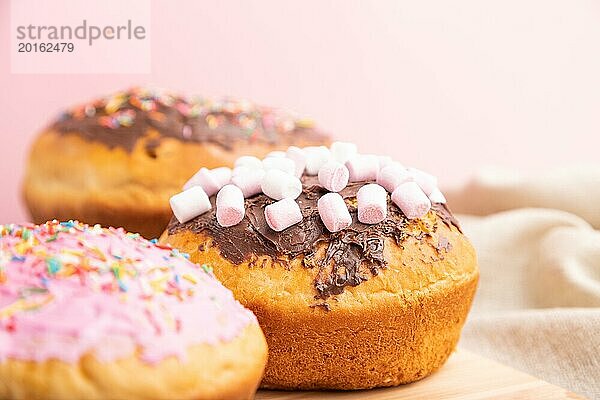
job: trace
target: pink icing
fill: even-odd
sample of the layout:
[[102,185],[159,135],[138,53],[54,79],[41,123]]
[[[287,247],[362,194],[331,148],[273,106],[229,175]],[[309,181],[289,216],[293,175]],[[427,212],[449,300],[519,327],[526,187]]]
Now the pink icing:
[[121,229],[92,227],[75,222],[59,223],[55,221],[38,226],[0,225],[0,360],[13,359],[39,361],[57,359],[67,362],[77,362],[83,354],[91,352],[103,362],[129,356],[139,348],[141,360],[155,364],[170,355],[184,359],[188,346],[202,343],[213,344],[234,339],[249,324],[257,324],[254,315],[235,300],[231,292],[220,284],[207,267],[201,267],[188,261],[185,255],[169,248],[162,247]]

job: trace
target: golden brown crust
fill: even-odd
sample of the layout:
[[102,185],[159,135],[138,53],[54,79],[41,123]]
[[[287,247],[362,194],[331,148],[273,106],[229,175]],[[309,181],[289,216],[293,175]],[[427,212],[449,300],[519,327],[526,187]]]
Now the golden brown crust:
[[316,144],[303,141],[301,137],[294,143],[283,143],[279,146],[239,142],[231,151],[211,143],[184,142],[173,138],[162,138],[159,145],[149,152],[147,144],[156,138],[159,133],[151,131],[143,138],[138,141],[131,152],[119,147],[110,148],[106,144],[87,140],[76,134],[63,134],[50,130],[42,133],[33,144],[23,186],[23,195],[34,222],[39,223],[54,219],[66,220],[77,219],[87,223],[98,223],[108,226],[121,226],[150,238],[160,235],[172,215],[168,201],[200,167],[214,168],[221,166],[231,166],[239,155],[253,155],[262,157],[271,151],[281,149],[291,144],[302,146]]
[[76,364],[69,364],[56,360],[52,360],[40,363],[10,360],[0,363],[0,398],[5,399],[187,399],[252,399],[259,384],[267,357],[267,350],[264,337],[258,325],[252,323],[233,341],[212,346],[206,344],[194,346],[188,350],[187,360],[182,362],[172,356],[155,365],[145,364],[135,356],[108,363],[101,363],[90,355],[86,355]]
[[[288,270],[265,256],[251,267],[248,263],[235,265],[223,258],[210,238],[201,233],[182,231],[172,235],[164,234],[161,240],[189,253],[192,261],[213,265],[216,276],[233,291],[237,299],[256,314],[265,333],[269,347],[269,359],[262,385],[269,388],[297,389],[357,389],[403,384],[423,378],[441,366],[455,347],[475,292],[478,276],[475,252],[468,240],[454,227],[449,228],[431,211],[427,218],[437,219],[437,230],[424,238],[409,237],[398,246],[392,239],[386,239],[384,253],[388,266],[377,275],[355,287],[347,287],[344,292],[327,301],[331,311],[316,307],[314,281],[317,270],[304,267],[300,256],[291,261]],[[445,237],[449,242],[442,249],[437,240]]]

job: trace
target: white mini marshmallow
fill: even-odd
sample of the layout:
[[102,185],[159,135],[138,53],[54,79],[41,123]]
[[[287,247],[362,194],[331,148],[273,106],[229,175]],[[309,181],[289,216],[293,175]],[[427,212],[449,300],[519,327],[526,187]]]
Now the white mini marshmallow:
[[412,181],[410,182],[406,182],[397,187],[392,194],[392,201],[400,208],[407,218],[412,219],[419,218],[425,215],[430,210],[431,204],[429,199],[417,183]]
[[306,156],[305,151],[295,146],[291,146],[287,149],[286,154],[287,158],[293,160],[295,164],[295,176],[300,178],[304,172],[306,165]]
[[281,158],[286,157],[286,152],[282,151],[271,151],[264,157],[267,158],[272,157]]
[[307,175],[317,175],[321,167],[331,159],[331,154],[328,148],[324,146],[308,146],[303,149],[306,155],[306,162],[305,171]]
[[387,192],[383,187],[377,184],[368,184],[361,187],[357,193],[358,215],[358,220],[363,223],[368,224],[376,224],[384,220],[387,215]]
[[330,148],[333,160],[344,163],[350,159],[357,155],[358,152],[356,144],[347,142],[342,142],[336,141],[331,144]]
[[290,198],[294,199],[298,197],[302,191],[302,184],[300,180],[293,175],[289,174],[277,169],[272,169],[267,171],[266,172],[264,178],[262,179],[261,186],[262,192],[266,195],[276,200],[280,200],[286,198]]
[[237,186],[230,184],[223,186],[218,193],[216,199],[216,215],[217,221],[222,227],[227,227],[235,225],[242,221],[245,214],[244,201],[244,196],[242,191]]
[[261,169],[245,167],[238,167],[233,170],[231,182],[241,190],[245,198],[248,198],[261,192],[262,191],[261,186],[262,181],[265,175],[265,171],[261,168]]
[[395,163],[393,163],[385,167],[380,170],[377,176],[377,183],[385,188],[389,192],[391,193],[401,184],[408,181],[412,181],[413,179],[410,173],[403,167]]
[[379,169],[379,161],[376,155],[357,155],[350,159],[345,164],[349,171],[350,179],[349,177],[350,182],[376,180]]
[[262,168],[262,162],[259,158],[252,156],[244,156],[237,158],[234,164],[234,168],[245,166],[243,167],[258,168]]
[[320,217],[326,228],[331,232],[336,232],[346,228],[352,224],[352,219],[342,196],[337,193],[327,193],[318,200],[317,205]]
[[409,168],[408,171],[413,178],[414,181],[419,185],[426,195],[430,195],[437,187],[438,183],[436,177],[423,171],[413,168]]
[[429,196],[430,201],[433,203],[439,203],[444,204],[446,203],[446,199],[442,192],[437,188],[435,188],[431,193]]
[[258,170],[259,171],[265,171],[261,168],[255,168],[244,166],[238,166],[240,167],[235,167],[232,171],[232,178],[236,176]]
[[385,165],[382,165],[381,160],[380,158],[380,171],[384,168],[388,167],[393,166],[400,169],[407,170],[407,168],[402,164],[396,161],[392,161]]
[[339,192],[347,186],[349,178],[349,172],[345,165],[336,161],[329,161],[321,167],[318,173],[318,178],[320,185],[332,192]]
[[171,197],[169,202],[174,215],[180,223],[186,222],[206,212],[212,208],[209,198],[205,191],[199,186],[192,186],[192,187]]
[[302,214],[299,206],[292,198],[286,198],[269,205],[265,207],[264,212],[265,219],[269,227],[275,231],[279,232],[302,221]]
[[218,183],[222,186],[229,184],[231,180],[232,175],[232,171],[231,168],[227,167],[219,167],[211,170],[211,172],[213,176],[218,182]]
[[220,188],[224,185],[221,181],[222,177],[218,177],[219,173],[215,175],[212,171],[203,167],[195,174],[184,184],[183,189],[186,190],[194,186],[200,186],[205,191],[208,196],[211,196],[217,193]]
[[378,156],[379,166],[379,168],[380,170],[385,167],[394,163],[394,162],[391,157],[387,156]]
[[273,169],[277,169],[292,175],[295,175],[296,170],[296,166],[293,160],[286,157],[268,157],[263,160],[263,167],[265,171]]

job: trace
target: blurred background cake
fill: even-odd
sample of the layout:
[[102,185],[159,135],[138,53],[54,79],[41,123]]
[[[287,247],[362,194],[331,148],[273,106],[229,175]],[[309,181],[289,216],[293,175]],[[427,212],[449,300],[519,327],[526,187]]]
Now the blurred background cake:
[[73,108],[65,112],[40,133],[31,148],[23,185],[23,195],[33,221],[39,223],[53,219],[74,219],[110,226],[120,226],[148,237],[158,236],[167,224],[171,214],[168,204],[169,197],[178,191],[183,183],[200,167],[232,166],[234,159],[243,154],[263,156],[271,151],[294,145],[302,146],[328,143],[328,137],[317,129],[311,120],[298,117],[291,113],[255,105],[247,101],[233,100],[187,99],[179,95],[160,90],[133,88]]

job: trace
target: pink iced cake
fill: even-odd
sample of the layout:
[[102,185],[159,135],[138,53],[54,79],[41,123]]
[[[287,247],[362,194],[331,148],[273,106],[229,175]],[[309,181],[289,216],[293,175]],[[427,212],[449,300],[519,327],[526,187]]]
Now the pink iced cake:
[[238,303],[230,292],[215,279],[210,268],[191,263],[184,254],[120,229],[91,226],[72,221],[59,223],[55,221],[39,225],[0,225],[0,399],[31,398],[94,399],[121,398],[186,399],[251,398],[259,384],[265,364],[267,351],[264,337],[253,314]]

